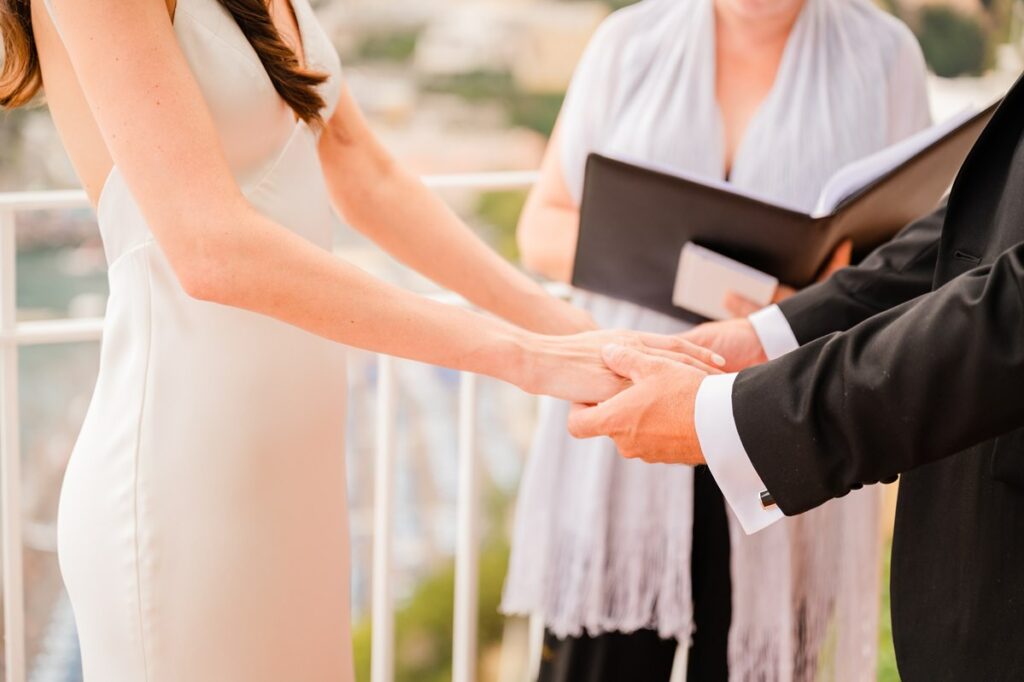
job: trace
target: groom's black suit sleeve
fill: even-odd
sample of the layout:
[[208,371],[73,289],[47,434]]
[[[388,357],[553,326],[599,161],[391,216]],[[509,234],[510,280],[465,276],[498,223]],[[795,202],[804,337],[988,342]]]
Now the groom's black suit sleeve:
[[[797,299],[794,318],[798,339],[829,331],[823,321],[816,330],[811,322],[827,316],[799,312],[818,304],[842,311],[848,321],[864,320],[845,332],[820,337],[775,361],[740,373],[734,385],[733,406],[739,435],[754,467],[782,510],[789,515],[802,512],[865,484],[877,482],[1024,426],[1024,266],[1024,243],[1016,244],[989,265],[972,269],[932,292],[921,290],[928,268],[924,261],[936,262],[922,234],[932,228],[920,222],[921,249],[900,265],[881,266],[877,288],[856,275],[829,296],[821,291]],[[887,303],[901,297],[908,300],[885,311]],[[876,307],[884,311],[868,317]],[[907,233],[901,241],[916,239]]]
[[799,343],[804,344],[834,331],[844,331],[872,316],[931,291],[943,221],[946,214],[946,205],[944,201],[934,212],[907,226],[892,240],[875,250],[857,266],[839,270],[824,282],[804,290],[779,304]]

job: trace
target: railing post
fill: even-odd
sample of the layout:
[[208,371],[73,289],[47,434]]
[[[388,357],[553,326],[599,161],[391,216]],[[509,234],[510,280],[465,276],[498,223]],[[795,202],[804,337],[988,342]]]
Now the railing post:
[[374,488],[372,601],[371,682],[392,682],[394,677],[394,618],[392,585],[394,468],[395,382],[394,358],[380,354],[378,361]]
[[477,621],[479,574],[479,505],[478,465],[474,446],[477,378],[474,374],[462,373],[460,382],[458,416],[458,473],[457,528],[453,648],[453,682],[474,682],[476,673]]
[[2,491],[2,507],[3,591],[5,650],[5,681],[10,682],[25,682],[24,605],[21,518],[20,475],[18,346],[16,336],[16,256],[15,217],[13,211],[1,211],[0,216],[0,472]]

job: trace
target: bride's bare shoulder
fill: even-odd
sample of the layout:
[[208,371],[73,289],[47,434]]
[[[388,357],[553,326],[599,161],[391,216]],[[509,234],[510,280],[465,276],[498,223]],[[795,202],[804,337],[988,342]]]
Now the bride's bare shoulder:
[[[32,0],[30,9],[33,29],[33,37],[40,67],[43,95],[80,182],[95,206],[113,162],[76,76],[74,68],[47,4],[55,0]],[[169,18],[173,18],[178,0],[153,0],[165,3]]]

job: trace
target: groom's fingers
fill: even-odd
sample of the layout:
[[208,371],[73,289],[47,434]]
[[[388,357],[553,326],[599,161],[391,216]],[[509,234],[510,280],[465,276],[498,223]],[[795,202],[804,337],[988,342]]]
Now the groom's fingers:
[[681,353],[694,357],[707,365],[721,368],[725,366],[726,360],[712,350],[705,348],[679,336],[668,336],[659,334],[640,332],[638,336],[640,340],[646,347]]
[[612,344],[604,347],[602,351],[602,357],[609,368],[617,374],[629,379],[635,383],[658,369],[660,363],[665,363],[664,359],[642,351],[619,345]]
[[591,438],[600,436],[611,435],[608,424],[610,410],[605,402],[594,406],[579,404],[574,404],[571,408],[568,420],[568,431],[574,438],[581,439]]
[[745,317],[759,310],[762,306],[755,303],[749,299],[738,293],[733,291],[728,291],[725,296],[722,305],[733,317]]

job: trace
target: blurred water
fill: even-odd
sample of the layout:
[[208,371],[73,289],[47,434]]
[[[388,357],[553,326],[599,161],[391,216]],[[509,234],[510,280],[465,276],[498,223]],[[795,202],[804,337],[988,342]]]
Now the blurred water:
[[[26,640],[30,682],[81,682],[81,664],[72,612],[61,582],[55,554],[54,528],[58,492],[66,462],[85,413],[98,368],[98,343],[26,347],[19,356],[21,430],[25,535]],[[73,237],[70,232],[67,246],[33,248],[19,253],[17,276],[19,318],[23,320],[101,314],[107,291],[106,277],[102,265],[102,253]]]

